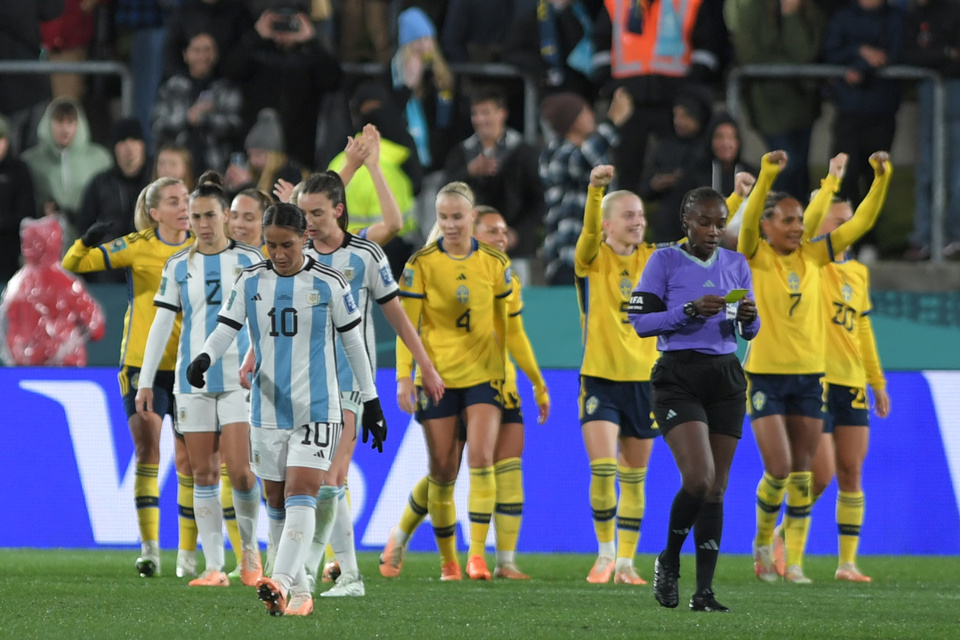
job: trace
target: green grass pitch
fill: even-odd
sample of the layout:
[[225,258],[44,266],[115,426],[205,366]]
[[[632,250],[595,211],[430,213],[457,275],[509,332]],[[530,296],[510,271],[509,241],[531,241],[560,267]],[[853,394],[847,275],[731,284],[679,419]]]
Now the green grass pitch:
[[[376,554],[360,554],[367,591],[366,598],[316,599],[314,615],[304,618],[267,616],[253,589],[236,584],[226,589],[191,588],[174,576],[175,554],[164,552],[162,578],[142,579],[134,574],[134,551],[52,551],[0,549],[0,638],[165,638],[267,639],[272,638],[390,638],[445,639],[478,638],[535,640],[557,638],[701,638],[720,639],[855,638],[925,639],[960,638],[960,557],[863,557],[861,566],[875,581],[867,586],[833,581],[834,558],[809,557],[805,568],[814,585],[762,584],[753,577],[750,557],[721,555],[715,587],[719,600],[733,610],[728,614],[691,613],[685,604],[695,585],[693,556],[683,556],[680,607],[672,611],[657,606],[649,586],[589,585],[584,580],[594,558],[583,555],[520,555],[521,567],[535,578],[529,582],[440,583],[437,555],[409,554],[401,578],[387,580],[378,575]],[[636,560],[642,576],[651,580],[653,557],[641,554]]]

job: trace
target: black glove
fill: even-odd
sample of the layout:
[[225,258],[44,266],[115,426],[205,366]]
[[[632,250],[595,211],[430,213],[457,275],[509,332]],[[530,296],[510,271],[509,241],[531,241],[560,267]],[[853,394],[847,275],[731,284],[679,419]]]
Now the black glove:
[[383,448],[383,443],[387,437],[387,427],[378,398],[374,398],[363,403],[362,425],[363,429],[362,443],[367,443],[371,433],[373,437],[372,447],[382,454]]
[[205,385],[204,374],[209,368],[211,364],[211,357],[205,353],[200,353],[191,363],[187,369],[186,376],[189,383],[193,387],[202,389]]
[[112,222],[98,222],[92,224],[82,236],[81,241],[88,249],[99,245],[102,241],[111,231],[113,227]]

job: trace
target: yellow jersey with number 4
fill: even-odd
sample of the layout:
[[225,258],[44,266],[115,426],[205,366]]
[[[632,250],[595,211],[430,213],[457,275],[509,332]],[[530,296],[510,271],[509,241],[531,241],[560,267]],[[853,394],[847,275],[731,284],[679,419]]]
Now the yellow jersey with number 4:
[[832,384],[864,389],[868,382],[875,389],[884,387],[885,383],[869,315],[872,309],[869,294],[869,272],[866,266],[854,259],[827,264],[821,271],[821,288],[826,319],[826,360],[825,381]]
[[[454,256],[445,252],[442,239],[416,252],[407,263],[400,280],[400,292],[404,309],[419,333],[428,355],[448,388],[465,388],[492,381],[503,381],[505,376],[504,351],[504,336],[507,298],[512,291],[513,277],[509,259],[504,253],[472,239],[471,252],[465,256]],[[398,356],[398,379],[410,375],[409,358]],[[416,375],[416,384],[421,384],[419,368]],[[398,349],[406,348],[398,338]]]

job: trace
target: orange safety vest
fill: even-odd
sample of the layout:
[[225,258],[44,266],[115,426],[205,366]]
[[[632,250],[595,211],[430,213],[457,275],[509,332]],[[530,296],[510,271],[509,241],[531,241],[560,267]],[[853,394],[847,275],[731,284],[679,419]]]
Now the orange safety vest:
[[[687,72],[692,51],[691,36],[702,0],[605,0],[605,5],[612,22],[611,63],[612,77],[619,78],[647,75],[684,76]],[[659,27],[661,2],[671,2],[677,19],[681,22],[681,47],[664,47],[665,39]],[[633,33],[626,28],[630,11],[638,1],[641,7],[643,24],[642,34]],[[673,50],[664,52],[664,48]]]

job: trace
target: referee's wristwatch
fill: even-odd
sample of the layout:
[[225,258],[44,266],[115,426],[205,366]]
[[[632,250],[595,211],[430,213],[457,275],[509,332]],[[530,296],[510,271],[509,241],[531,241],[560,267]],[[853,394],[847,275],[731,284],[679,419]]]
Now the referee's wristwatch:
[[691,301],[684,304],[683,307],[683,311],[685,315],[691,318],[696,317],[698,314],[695,304]]

